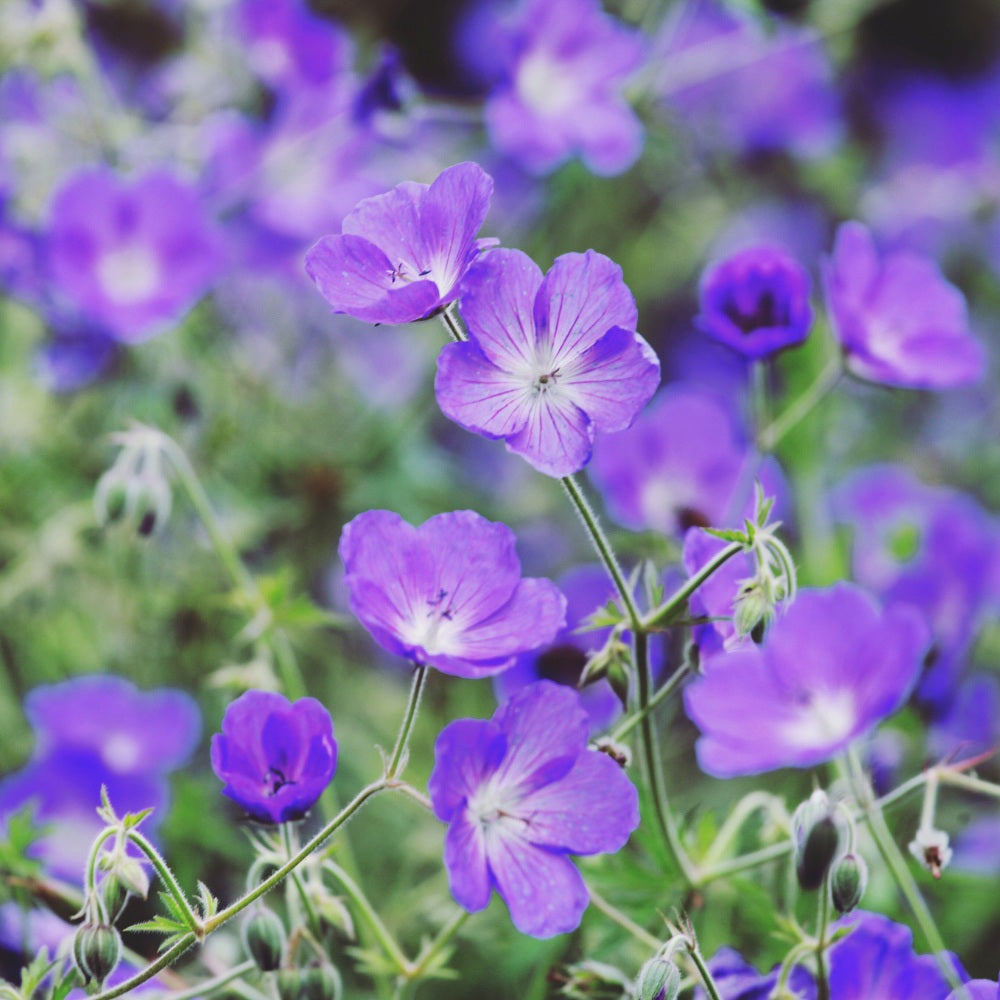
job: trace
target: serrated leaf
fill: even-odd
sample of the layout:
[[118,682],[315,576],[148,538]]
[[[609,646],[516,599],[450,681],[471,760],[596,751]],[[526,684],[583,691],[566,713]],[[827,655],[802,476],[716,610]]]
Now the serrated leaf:
[[141,823],[154,811],[153,807],[149,807],[136,813],[126,813],[122,818],[122,824],[127,830],[136,828]]
[[20,995],[28,1000],[37,989],[41,983],[57,963],[56,960],[50,959],[48,949],[43,947],[29,965],[21,969]]
[[174,919],[183,927],[187,928],[187,915],[180,905],[171,894],[165,891],[160,891],[158,895],[164,907]]
[[211,892],[205,883],[199,880],[197,884],[202,918],[206,919],[214,915],[218,910],[218,899]]
[[81,985],[80,981],[80,977],[75,966],[70,965],[65,975],[56,981],[53,986],[48,1000],[65,1000],[65,997],[75,988]]
[[575,631],[580,633],[622,624],[626,622],[626,617],[624,613],[618,606],[615,601],[611,600],[607,604],[600,607],[588,617],[584,618],[581,624]]
[[126,930],[132,932],[173,934],[186,933],[189,929],[186,924],[171,919],[162,915],[158,915],[151,919],[129,926]]
[[728,542],[738,542],[745,545],[749,544],[749,539],[746,533],[735,529],[718,529],[705,526],[702,530],[706,533],[712,536]]
[[356,947],[350,947],[345,950],[356,962],[360,971],[374,978],[391,977],[397,975],[399,971],[393,962],[379,950]]

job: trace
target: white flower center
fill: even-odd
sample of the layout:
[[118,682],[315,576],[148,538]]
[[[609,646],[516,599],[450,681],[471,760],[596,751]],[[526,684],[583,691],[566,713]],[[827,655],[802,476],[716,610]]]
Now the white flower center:
[[249,63],[257,75],[266,79],[282,76],[291,66],[290,56],[287,47],[280,39],[273,37],[262,37],[251,45],[249,52]]
[[570,110],[577,103],[577,92],[575,83],[560,64],[540,50],[528,54],[519,64],[516,77],[516,90],[523,101],[541,115],[555,117]]
[[97,275],[104,294],[115,304],[124,306],[137,304],[149,299],[158,289],[161,283],[161,268],[157,255],[147,246],[134,243],[119,247],[104,254],[97,263]]
[[131,736],[125,733],[118,732],[109,736],[102,746],[102,756],[106,764],[114,770],[124,772],[132,770],[140,759],[141,749],[137,741]]
[[455,609],[447,592],[441,589],[438,594],[427,599],[424,611],[418,610],[410,621],[404,625],[403,637],[407,643],[422,648],[428,655],[451,654],[460,644],[455,641],[461,637],[462,626],[455,621]]
[[852,732],[856,722],[856,715],[854,701],[851,691],[843,689],[811,694],[802,706],[797,718],[783,727],[783,735],[787,742],[800,747],[817,747],[840,742]]

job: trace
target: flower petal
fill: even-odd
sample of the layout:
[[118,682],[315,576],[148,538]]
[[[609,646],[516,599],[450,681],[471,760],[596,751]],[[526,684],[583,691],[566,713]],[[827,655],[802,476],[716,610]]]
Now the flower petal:
[[429,267],[429,256],[421,222],[421,204],[426,195],[427,185],[411,182],[403,182],[387,192],[364,199],[343,219],[342,233],[365,239],[381,249],[393,269],[401,263],[408,269],[413,268],[418,272]]
[[493,885],[487,860],[484,834],[481,826],[471,820],[467,813],[462,810],[452,821],[445,835],[444,850],[444,860],[448,875],[450,889],[456,902],[470,912],[476,912],[488,906]]
[[489,720],[461,719],[450,723],[439,734],[434,746],[435,763],[428,781],[428,791],[436,817],[444,822],[451,822],[456,813],[483,783],[494,774],[506,752],[507,740],[499,726]]
[[569,394],[557,387],[551,391],[533,393],[523,407],[526,419],[522,429],[506,439],[508,449],[523,456],[534,468],[548,475],[560,478],[579,471],[590,459],[595,428],[587,415],[572,400]]

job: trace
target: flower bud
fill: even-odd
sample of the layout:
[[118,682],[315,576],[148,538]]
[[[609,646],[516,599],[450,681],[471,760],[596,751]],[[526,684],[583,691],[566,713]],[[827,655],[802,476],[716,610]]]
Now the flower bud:
[[776,613],[773,601],[769,600],[758,583],[754,581],[745,585],[741,590],[734,604],[733,625],[737,636],[741,638],[749,635],[754,643],[761,644],[775,619]]
[[820,886],[839,848],[840,832],[829,799],[824,792],[818,790],[795,810],[791,822],[795,851],[796,874],[801,888],[805,890],[815,890]]
[[104,980],[118,965],[121,954],[121,939],[118,930],[110,925],[88,923],[79,928],[74,937],[73,946],[73,957],[76,966],[87,984],[93,980],[99,988],[103,986]]
[[324,962],[311,965],[303,970],[302,987],[302,1000],[340,1000],[342,989],[341,977],[337,969],[330,963]]
[[299,1000],[304,995],[303,976],[305,971],[297,968],[289,968],[279,970],[276,979],[276,984],[279,1000]]
[[830,884],[831,898],[838,913],[844,914],[854,909],[860,901],[867,887],[868,869],[863,857],[852,852],[845,854],[836,861],[831,869]]
[[682,977],[678,968],[672,961],[662,956],[656,956],[644,964],[637,978],[635,990],[635,1000],[676,1000],[679,995]]
[[149,876],[143,864],[136,858],[123,855],[115,864],[112,873],[120,882],[125,891],[146,900],[150,887],[150,881]]
[[286,939],[284,925],[278,916],[271,910],[263,908],[253,914],[243,926],[243,936],[244,946],[261,971],[276,971],[280,966]]
[[114,922],[121,913],[128,898],[128,892],[116,876],[108,874],[101,881],[98,888],[105,912],[109,921]]

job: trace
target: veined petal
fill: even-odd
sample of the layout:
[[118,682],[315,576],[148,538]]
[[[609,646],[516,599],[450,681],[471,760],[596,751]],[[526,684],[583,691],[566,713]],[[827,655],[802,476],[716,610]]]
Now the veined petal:
[[619,327],[613,327],[586,351],[560,370],[559,385],[580,409],[586,413],[597,429],[607,432],[620,431],[628,427],[655,392],[660,380],[660,365],[655,352],[638,333]]
[[532,366],[534,361],[536,335],[533,311],[536,295],[543,282],[542,271],[525,253],[513,249],[497,249],[484,255],[470,268],[464,283],[460,311],[469,328],[470,337],[490,362],[506,372],[516,372]]
[[409,269],[413,268],[417,273],[429,267],[429,255],[421,224],[421,205],[428,189],[428,185],[404,181],[388,192],[362,200],[343,220],[342,233],[364,238],[381,249],[388,258],[393,269],[402,263]]
[[557,386],[552,391],[531,393],[523,407],[526,418],[521,430],[506,439],[509,450],[521,455],[535,468],[548,475],[560,478],[580,470],[590,459],[594,433],[594,427],[588,416],[573,402],[569,393],[562,393]]
[[589,895],[580,873],[566,856],[537,846],[505,830],[488,838],[486,848],[490,869],[498,889],[508,906],[514,926],[523,933],[538,938],[545,938],[575,930],[589,902]]
[[637,322],[637,310],[633,296],[623,279],[621,268],[607,257],[589,249],[585,254],[571,253],[558,257],[544,279],[537,296],[534,313],[539,342],[548,345],[555,366],[586,350],[615,326],[634,330]]
[[489,720],[461,719],[450,723],[441,731],[434,745],[435,764],[428,781],[428,792],[437,818],[445,822],[451,822],[456,813],[484,782],[494,774],[506,751],[507,739],[499,726]]
[[558,781],[540,788],[522,799],[517,812],[529,822],[524,836],[537,844],[558,847],[575,854],[589,854],[618,851],[626,843],[631,833],[639,824],[638,792],[620,766],[607,755],[593,750],[586,750],[578,758],[571,771]]
[[470,912],[476,912],[483,909],[488,905],[493,886],[486,855],[485,836],[480,825],[472,821],[466,812],[462,811],[453,819],[445,836],[444,849],[444,860],[448,873],[450,889],[456,902]]

